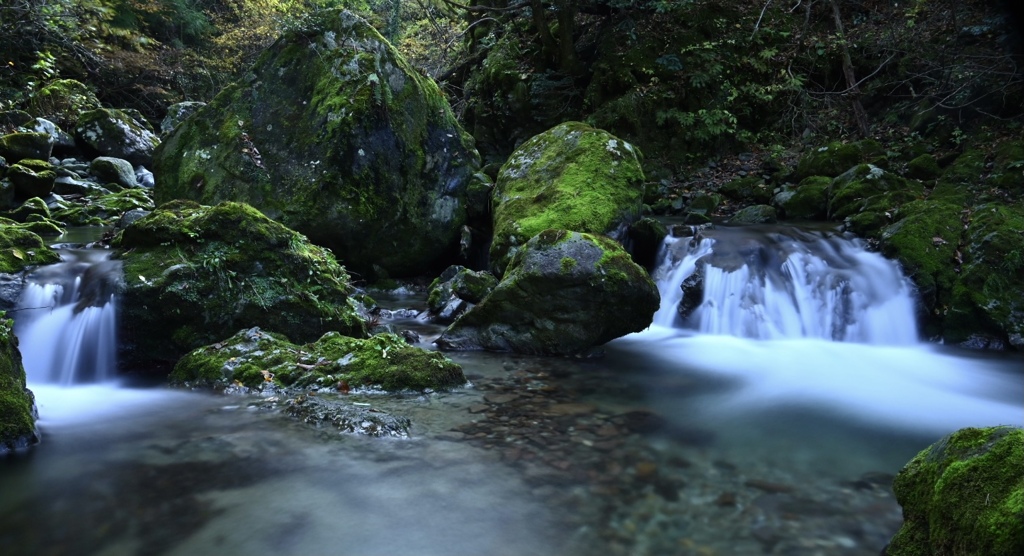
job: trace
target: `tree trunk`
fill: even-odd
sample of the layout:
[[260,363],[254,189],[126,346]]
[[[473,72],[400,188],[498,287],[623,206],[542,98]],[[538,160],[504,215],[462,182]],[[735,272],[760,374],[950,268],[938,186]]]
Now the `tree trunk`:
[[841,43],[843,70],[847,85],[847,92],[851,98],[856,122],[860,133],[863,137],[867,137],[869,133],[868,117],[860,101],[860,91],[856,80],[843,25],[838,5],[836,0],[828,0],[832,10],[835,24]]

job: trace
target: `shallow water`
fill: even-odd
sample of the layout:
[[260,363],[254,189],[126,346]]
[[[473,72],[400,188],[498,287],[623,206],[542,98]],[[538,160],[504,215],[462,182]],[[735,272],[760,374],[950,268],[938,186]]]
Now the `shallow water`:
[[[970,352],[907,342],[836,343],[814,338],[748,339],[658,326],[609,343],[603,358],[577,360],[480,353],[449,354],[464,367],[471,384],[455,392],[399,396],[352,393],[341,399],[412,419],[411,438],[367,438],[304,425],[281,414],[268,397],[211,394],[103,383],[71,388],[29,380],[38,400],[43,442],[30,451],[0,459],[0,554],[7,555],[444,555],[813,555],[876,556],[902,522],[890,485],[894,474],[915,454],[945,434],[965,426],[1024,425],[1024,357]],[[422,334],[421,347],[428,347],[442,329],[409,317],[392,323]],[[422,307],[422,296],[386,300],[389,307]],[[667,323],[677,322],[674,305],[659,312]],[[662,288],[664,297],[678,303],[675,286]],[[905,329],[905,316],[891,322]]]
[[27,454],[0,461],[0,542],[6,554],[426,554],[876,554],[899,525],[899,511],[885,483],[908,459],[943,434],[965,425],[1024,424],[1021,359],[946,352],[932,347],[890,347],[804,342],[772,343],[656,330],[611,342],[602,360],[560,360],[487,354],[455,354],[474,384],[453,393],[397,398],[353,394],[349,399],[413,418],[412,439],[370,439],[314,429],[269,410],[248,408],[252,398],[100,385],[71,388],[36,384],[44,442]]

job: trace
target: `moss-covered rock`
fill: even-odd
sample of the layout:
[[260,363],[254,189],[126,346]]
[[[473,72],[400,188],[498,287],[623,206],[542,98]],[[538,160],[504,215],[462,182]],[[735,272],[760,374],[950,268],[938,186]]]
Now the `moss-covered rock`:
[[942,171],[933,155],[929,154],[923,154],[909,161],[907,164],[906,176],[913,179],[924,180],[931,180],[936,178],[940,175]]
[[52,211],[52,218],[72,226],[111,226],[125,213],[134,210],[152,211],[155,207],[150,190],[134,188],[81,199],[80,201]]
[[731,224],[737,225],[760,224],[773,223],[777,222],[777,218],[776,209],[769,205],[753,205],[744,208],[736,212],[728,221]]
[[903,509],[904,523],[884,552],[887,556],[946,556],[961,555],[1014,556],[1024,553],[1024,430],[1010,427],[962,429],[944,438],[920,453],[899,472],[892,487]]
[[116,184],[117,187],[109,187],[112,189],[138,187],[134,168],[130,162],[123,159],[112,157],[97,157],[90,162],[90,173],[98,179],[100,183],[109,184]]
[[26,200],[12,210],[3,213],[2,216],[20,223],[24,223],[36,218],[50,219],[52,216],[48,206],[45,201],[38,197],[33,197]]
[[48,160],[53,150],[53,140],[46,132],[19,132],[0,136],[0,157],[4,158],[8,164],[14,164],[25,159]]
[[189,101],[174,104],[168,107],[166,115],[160,124],[160,133],[165,136],[173,131],[176,126],[207,104],[203,102]]
[[[953,285],[956,280],[956,254],[961,232],[961,206],[945,202],[928,200],[911,202],[903,206],[897,214],[898,221],[884,228],[881,235],[881,249],[886,256],[898,259],[909,276],[913,279],[926,306],[933,309],[932,317],[941,319],[948,306]],[[933,328],[926,327],[926,331],[932,336],[937,331]]]
[[0,273],[13,274],[21,271],[30,266],[52,264],[60,261],[60,257],[56,252],[49,248],[37,234],[27,229],[23,225],[0,221]]
[[800,159],[793,177],[798,180],[813,176],[819,176],[836,177],[858,164],[871,161],[883,154],[881,146],[873,140],[864,140],[852,143],[833,142],[827,145],[812,149]]
[[731,199],[742,203],[765,204],[769,203],[772,199],[772,189],[764,183],[764,179],[757,176],[748,176],[730,181],[721,186],[719,192]]
[[374,264],[391,277],[419,274],[435,266],[440,270],[454,259],[462,227],[467,221],[467,192],[480,164],[472,139],[461,128],[436,84],[412,68],[367,22],[348,12],[324,10],[309,18],[304,25],[285,34],[260,57],[246,82],[229,87],[172,132],[155,156],[157,202],[180,198],[209,203],[230,200],[246,202],[331,250],[348,267],[367,276],[375,275]]
[[199,348],[185,355],[175,366],[171,376],[173,382],[213,386],[237,382],[249,388],[260,389],[268,383],[286,387],[344,389],[363,387],[379,388],[389,391],[416,390],[446,390],[464,385],[466,380],[460,366],[438,353],[411,346],[395,334],[379,334],[366,339],[358,339],[331,332],[308,344],[296,345],[279,335],[253,328],[238,332],[227,340]]
[[781,213],[784,218],[795,220],[822,220],[826,218],[827,214],[829,192],[832,186],[832,179],[824,176],[812,176],[802,180],[796,187],[787,187],[773,197],[772,203]]
[[947,342],[962,343],[974,336],[988,337],[1024,351],[1024,244],[1024,207],[991,203],[972,208],[962,254],[962,266],[952,294],[943,334]]
[[350,293],[349,276],[328,251],[309,243],[303,236],[266,217],[251,206],[226,202],[211,208],[188,202],[176,202],[164,206],[126,227],[115,239],[116,257],[124,260],[124,278],[120,332],[128,364],[172,362],[188,351],[223,338],[248,325],[286,331],[298,341],[309,341],[333,329],[355,336],[364,336],[364,326]]
[[498,282],[494,275],[484,271],[474,271],[459,265],[455,265],[448,268],[428,286],[428,308],[434,318],[435,322],[449,323],[461,313],[483,300],[494,288]]
[[905,204],[925,197],[923,184],[915,180],[909,180],[870,164],[862,164],[850,169],[834,179],[829,192],[828,216],[833,220],[846,220],[851,231],[864,236],[875,237],[880,233],[881,227],[894,221],[896,210]]
[[26,386],[26,377],[18,345],[18,341],[13,332],[13,323],[0,312],[0,456],[6,452],[27,447],[39,441],[35,426],[36,413],[33,394]]
[[32,96],[28,104],[28,109],[35,115],[52,121],[66,129],[72,129],[81,113],[100,108],[100,102],[94,93],[85,85],[78,81],[70,79],[59,79],[47,83]]
[[542,231],[548,229],[559,229],[598,234],[617,234],[625,231],[626,226],[641,216],[644,177],[637,150],[631,145],[605,132],[577,122],[567,122],[532,138],[519,147],[501,168],[493,194],[494,236],[490,249],[492,267],[499,274],[503,272],[517,248]]
[[574,355],[584,353],[615,338],[648,327],[659,303],[659,295],[656,287],[646,272],[636,264],[619,244],[607,237],[560,230],[545,230],[521,247],[511,262],[501,282],[483,301],[457,319],[436,342],[444,349],[464,350],[479,349],[553,355]]
[[23,198],[44,197],[52,191],[57,176],[52,166],[46,161],[31,159],[25,159],[20,162],[11,166],[7,172],[7,177],[15,187],[16,194]]
[[77,141],[99,155],[124,159],[135,165],[143,165],[147,166],[151,164],[154,150],[160,144],[160,140],[149,128],[148,124],[135,118],[127,111],[100,108],[81,114],[74,128],[74,134]]

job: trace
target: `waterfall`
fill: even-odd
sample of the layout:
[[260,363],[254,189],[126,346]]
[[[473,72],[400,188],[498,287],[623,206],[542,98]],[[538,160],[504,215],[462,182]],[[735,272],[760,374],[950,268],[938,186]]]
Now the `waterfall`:
[[29,276],[18,303],[15,326],[29,382],[66,385],[106,381],[114,378],[116,371],[116,285],[120,277],[120,263],[109,259],[109,252],[90,249],[66,249],[61,251],[63,262],[38,269]]
[[918,342],[913,288],[896,263],[866,249],[864,241],[833,232],[806,231],[793,228],[742,227],[706,230],[696,237],[681,238],[667,237],[662,245],[658,266],[653,274],[662,295],[662,304],[654,319],[655,325],[691,328],[703,333],[766,340],[808,338],[872,344],[912,344]]

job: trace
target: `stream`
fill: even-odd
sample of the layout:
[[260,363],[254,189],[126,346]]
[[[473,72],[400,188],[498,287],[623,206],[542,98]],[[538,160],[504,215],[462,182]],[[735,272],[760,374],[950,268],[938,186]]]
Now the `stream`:
[[[905,462],[943,435],[965,426],[1024,425],[1024,361],[1019,354],[971,352],[916,341],[913,325],[913,291],[896,267],[842,237],[755,229],[753,235],[718,234],[710,245],[669,238],[657,273],[665,302],[652,328],[608,343],[603,359],[561,359],[487,353],[452,353],[471,383],[454,392],[389,396],[354,391],[344,398],[412,419],[411,438],[366,438],[303,425],[277,412],[273,396],[223,396],[119,381],[100,372],[72,387],[37,354],[55,352],[55,336],[29,342],[23,334],[35,317],[17,323],[32,389],[37,397],[43,442],[30,451],[0,459],[0,543],[4,555],[386,555],[760,555],[877,555],[903,519],[889,485]],[[676,289],[703,266],[702,297],[681,314]],[[390,323],[419,332],[425,349],[443,328],[419,320],[395,317]],[[380,299],[384,307],[422,309],[426,295]],[[802,259],[801,272],[782,270]]]

